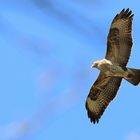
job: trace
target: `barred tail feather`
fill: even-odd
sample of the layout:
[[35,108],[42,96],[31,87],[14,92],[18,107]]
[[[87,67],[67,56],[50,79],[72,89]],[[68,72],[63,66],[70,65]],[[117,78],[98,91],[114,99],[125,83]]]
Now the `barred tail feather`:
[[127,75],[124,77],[127,81],[136,86],[140,83],[140,69],[138,69],[128,68],[127,71]]

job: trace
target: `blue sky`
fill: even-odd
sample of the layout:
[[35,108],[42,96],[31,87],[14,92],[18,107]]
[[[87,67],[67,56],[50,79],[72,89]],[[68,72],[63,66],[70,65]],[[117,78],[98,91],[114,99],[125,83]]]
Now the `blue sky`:
[[117,96],[109,106],[100,120],[99,124],[95,125],[91,124],[87,116],[85,108],[85,103],[86,97],[92,84],[97,78],[99,71],[95,69],[90,68],[92,61],[103,58],[106,50],[106,39],[110,26],[112,20],[116,14],[124,8],[130,8],[135,13],[133,24],[133,34],[134,44],[128,66],[131,67],[140,68],[139,55],[140,17],[139,6],[137,0],[119,1],[87,0],[66,1],[62,0],[6,0],[1,2],[0,9],[0,62],[1,66],[0,71],[0,94],[1,92],[0,105],[1,114],[0,117],[0,140],[54,140],[58,139],[65,140],[78,139],[83,140],[87,139],[130,140],[140,140],[140,113],[139,109],[140,103],[140,86],[135,87],[127,82],[123,81]]

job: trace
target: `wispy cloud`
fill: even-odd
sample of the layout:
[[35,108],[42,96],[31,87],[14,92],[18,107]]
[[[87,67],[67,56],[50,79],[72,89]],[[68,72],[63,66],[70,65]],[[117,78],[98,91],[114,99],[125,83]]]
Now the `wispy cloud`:
[[126,136],[125,140],[140,140],[140,132],[136,131],[137,132],[134,131],[132,132],[131,132]]
[[3,140],[18,140],[22,138],[27,135],[33,131],[34,127],[32,127],[32,126],[28,121],[24,121],[14,122],[14,121],[10,123],[0,127],[0,139]]

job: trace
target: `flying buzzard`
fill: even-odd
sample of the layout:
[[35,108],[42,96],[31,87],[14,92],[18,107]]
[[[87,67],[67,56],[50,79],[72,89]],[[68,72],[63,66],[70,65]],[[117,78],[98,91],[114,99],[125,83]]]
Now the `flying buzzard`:
[[140,70],[126,67],[130,55],[132,44],[132,24],[133,16],[135,16],[131,13],[133,12],[128,9],[123,9],[120,13],[116,15],[112,22],[110,30],[108,35],[107,42],[107,50],[106,54],[105,59],[97,61],[96,60],[93,64],[92,62],[92,67],[97,67],[100,71],[100,73],[97,79],[91,88],[88,96],[86,102],[86,106],[88,117],[89,117],[91,122],[96,123],[98,123],[101,116],[106,108],[109,104],[111,100],[113,100],[116,95],[120,85],[123,78],[135,86],[139,84],[140,80]]

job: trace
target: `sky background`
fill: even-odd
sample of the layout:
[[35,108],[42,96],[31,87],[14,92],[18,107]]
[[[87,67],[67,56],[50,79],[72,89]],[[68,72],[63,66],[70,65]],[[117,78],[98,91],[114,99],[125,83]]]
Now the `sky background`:
[[139,1],[135,0],[129,0],[125,1],[121,0],[114,1],[110,0],[102,1],[104,0],[0,0],[0,74],[0,140],[67,140],[84,140],[88,139],[97,140],[140,140],[140,86],[135,87],[126,81],[123,81],[117,96],[106,110],[100,120],[99,124],[93,125],[89,120],[86,113],[85,105],[85,101],[91,86],[96,79],[99,73],[98,69],[91,69],[90,65],[93,61],[104,58],[106,50],[106,40],[112,20],[116,14],[120,12],[124,8],[129,8],[134,12],[133,29],[133,38],[134,46],[132,50],[131,57],[128,66],[131,67],[140,68],[140,14]]

